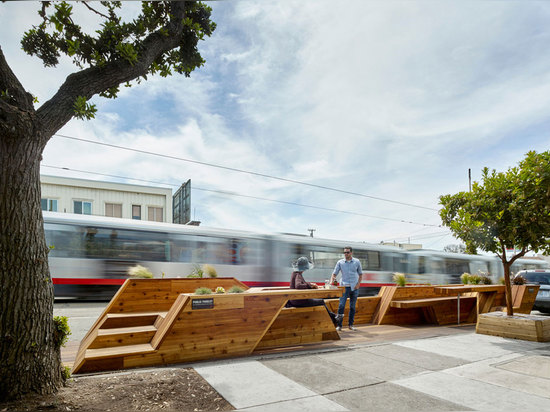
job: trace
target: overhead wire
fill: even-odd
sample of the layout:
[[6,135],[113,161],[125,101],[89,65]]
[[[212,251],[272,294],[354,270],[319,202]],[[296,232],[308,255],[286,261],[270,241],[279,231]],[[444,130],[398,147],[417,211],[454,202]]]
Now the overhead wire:
[[159,153],[118,145],[81,138],[59,134],[54,134],[54,136],[72,140],[110,147],[164,158],[186,162],[237,172],[287,182],[341,193],[368,198],[375,200],[397,204],[405,206],[419,208],[428,210],[437,211],[437,209],[419,205],[378,197],[327,186],[310,183],[252,171],[205,162],[176,156]]

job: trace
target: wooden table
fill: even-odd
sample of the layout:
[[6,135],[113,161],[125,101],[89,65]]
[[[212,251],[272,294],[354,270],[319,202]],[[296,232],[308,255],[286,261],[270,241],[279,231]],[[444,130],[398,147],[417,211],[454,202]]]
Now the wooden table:
[[458,325],[460,322],[460,295],[464,293],[469,293],[473,292],[477,293],[477,305],[476,303],[477,314],[489,312],[497,293],[504,293],[505,287],[504,285],[449,285],[445,286],[440,286],[434,287],[435,292],[447,295],[457,296]]

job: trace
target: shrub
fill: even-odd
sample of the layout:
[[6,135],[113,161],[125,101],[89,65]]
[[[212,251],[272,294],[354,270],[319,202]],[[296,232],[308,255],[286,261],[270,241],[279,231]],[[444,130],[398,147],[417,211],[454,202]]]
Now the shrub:
[[203,273],[207,275],[207,276],[211,278],[215,278],[217,277],[217,273],[216,269],[212,266],[208,264],[204,264],[202,269]]
[[216,294],[224,294],[226,292],[224,288],[220,286],[216,288],[215,291]]
[[506,278],[503,277],[499,278],[498,283],[498,284],[503,285],[505,284],[505,279]]
[[212,294],[212,290],[206,287],[200,287],[196,289],[194,293],[197,295],[201,295]]
[[243,293],[244,291],[244,289],[238,286],[233,286],[226,292],[229,293]]
[[401,273],[394,273],[393,276],[393,280],[397,286],[405,286],[406,284],[406,279],[405,274]]
[[153,275],[151,271],[145,267],[140,265],[135,265],[137,266],[130,267],[128,271],[128,275],[133,278],[153,278]]
[[477,275],[471,275],[469,278],[470,284],[476,285],[481,284],[482,280],[481,276]]
[[493,283],[492,279],[489,277],[485,275],[482,275],[481,278],[481,283],[485,285],[492,285]]
[[68,323],[68,318],[65,316],[56,316],[53,318],[54,326],[54,341],[56,346],[59,347],[64,346],[68,340],[68,336],[72,334]]

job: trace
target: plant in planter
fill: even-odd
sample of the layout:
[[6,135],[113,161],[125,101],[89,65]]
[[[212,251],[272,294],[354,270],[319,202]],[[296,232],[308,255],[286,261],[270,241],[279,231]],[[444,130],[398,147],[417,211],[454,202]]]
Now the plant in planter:
[[212,265],[206,264],[202,267],[203,274],[205,274],[209,277],[212,278],[216,278],[217,276],[217,272],[215,268]]
[[243,293],[244,291],[244,289],[238,286],[233,286],[226,292],[229,293]]
[[200,287],[195,290],[194,294],[199,295],[203,295],[212,294],[212,290],[206,287]]
[[202,269],[199,264],[194,264],[193,269],[193,271],[186,277],[191,278],[203,278],[203,275],[204,273]]
[[226,293],[225,289],[222,287],[220,286],[216,288],[215,291],[216,294],[222,294]]
[[128,275],[132,278],[153,278],[153,275],[151,271],[147,268],[143,266],[139,265],[135,265],[135,266],[129,268],[128,273]]
[[525,278],[523,276],[519,275],[517,276],[515,276],[512,280],[512,284],[515,285],[523,285],[527,283]]
[[465,272],[465,273],[462,274],[460,278],[462,283],[462,284],[466,285],[470,283],[470,274]]
[[406,284],[406,278],[405,274],[396,272],[396,273],[393,274],[393,280],[397,286],[405,286]]

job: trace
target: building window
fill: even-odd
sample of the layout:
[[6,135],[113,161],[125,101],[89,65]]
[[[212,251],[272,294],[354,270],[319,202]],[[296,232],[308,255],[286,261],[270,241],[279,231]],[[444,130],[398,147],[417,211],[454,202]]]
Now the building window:
[[141,206],[139,205],[132,205],[132,219],[137,220],[141,220]]
[[159,207],[148,207],[148,220],[151,221],[163,222],[163,208]]
[[45,211],[50,211],[57,212],[58,208],[57,210],[58,204],[57,199],[50,199],[42,198],[41,201],[41,209]]
[[105,216],[109,217],[113,217],[122,218],[122,206],[121,204],[107,203],[105,205]]
[[80,214],[91,215],[92,213],[92,203],[88,201],[74,201],[74,213],[76,214]]

